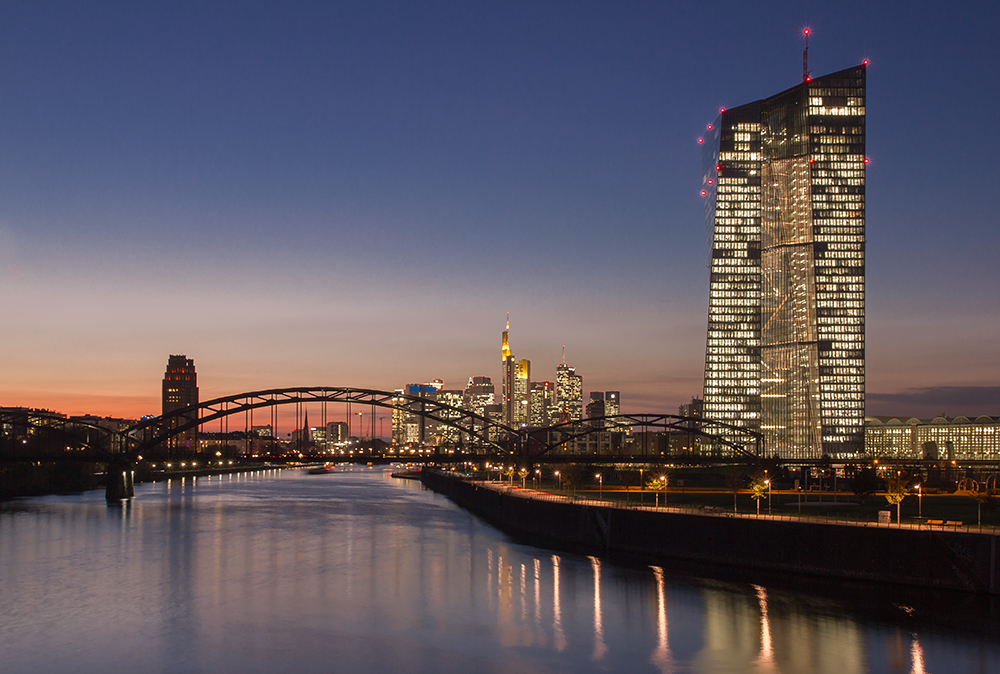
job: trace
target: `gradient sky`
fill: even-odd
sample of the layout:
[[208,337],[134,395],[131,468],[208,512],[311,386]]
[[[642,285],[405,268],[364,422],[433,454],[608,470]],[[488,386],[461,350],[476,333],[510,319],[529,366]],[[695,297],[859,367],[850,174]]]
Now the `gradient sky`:
[[0,403],[121,417],[159,412],[160,383],[169,353],[196,359],[202,400],[259,388],[312,385],[394,388],[439,377],[459,389],[471,375],[500,376],[500,336],[509,310],[513,354],[532,361],[532,379],[553,379],[563,345],[588,390],[620,389],[625,412],[669,412],[701,391],[708,290],[707,252],[697,137],[722,106],[735,106],[779,92],[801,81],[802,27],[811,26],[810,66],[815,77],[868,60],[867,297],[868,413],[873,414],[1000,414],[1000,208],[998,43],[988,30],[1000,24],[1000,9],[991,2],[453,2],[30,2],[0,6],[0,295],[3,307]]

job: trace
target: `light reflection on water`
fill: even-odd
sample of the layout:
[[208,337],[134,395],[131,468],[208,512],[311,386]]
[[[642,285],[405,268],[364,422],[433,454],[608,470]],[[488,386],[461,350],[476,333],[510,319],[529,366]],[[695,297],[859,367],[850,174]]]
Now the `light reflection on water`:
[[861,619],[850,604],[765,586],[695,579],[671,574],[670,568],[629,569],[588,558],[519,545],[417,483],[389,479],[382,471],[360,470],[313,477],[293,471],[181,480],[138,487],[136,500],[120,508],[107,508],[102,493],[24,500],[0,508],[0,672],[56,671],[105,672],[110,668],[168,672],[373,671],[416,672],[697,672],[822,673],[1000,671],[1000,647],[988,637],[913,629],[905,616],[897,621]]

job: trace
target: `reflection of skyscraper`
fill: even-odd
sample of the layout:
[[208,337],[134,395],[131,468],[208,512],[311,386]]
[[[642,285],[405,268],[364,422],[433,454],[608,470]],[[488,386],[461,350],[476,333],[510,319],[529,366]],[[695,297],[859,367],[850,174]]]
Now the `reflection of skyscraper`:
[[[185,407],[198,404],[199,397],[195,367],[193,359],[188,359],[183,355],[170,355],[162,384],[161,409],[163,415]],[[197,451],[197,426],[179,434],[167,441],[167,447],[172,450],[180,450],[187,453]],[[170,419],[169,428],[176,428],[198,418],[197,410],[190,413]]]
[[723,111],[704,139],[706,214],[712,237],[709,319],[705,368],[704,417],[763,431],[766,452],[788,458],[815,458],[863,450],[865,372],[864,341],[865,271],[865,69],[863,65],[804,82],[771,98]]
[[574,368],[566,365],[564,350],[562,363],[557,367],[556,376],[556,393],[557,405],[562,415],[573,421],[578,421],[582,418],[583,404],[583,394],[582,375],[577,375]]

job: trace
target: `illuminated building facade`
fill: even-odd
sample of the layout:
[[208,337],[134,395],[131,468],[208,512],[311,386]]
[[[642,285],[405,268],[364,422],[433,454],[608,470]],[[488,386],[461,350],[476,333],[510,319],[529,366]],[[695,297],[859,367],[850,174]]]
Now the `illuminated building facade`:
[[712,242],[709,313],[704,386],[704,417],[762,431],[766,453],[792,459],[855,455],[863,451],[865,372],[865,120],[866,66],[862,65],[804,82],[773,97],[722,112],[703,139],[705,214]]
[[530,384],[530,360],[523,359],[518,361],[516,365],[513,386],[512,419],[514,427],[520,427],[528,424],[530,419],[530,401],[531,397]]
[[509,313],[505,329],[502,335],[502,380],[501,403],[503,410],[503,423],[509,426],[513,426],[515,417],[514,408],[514,392],[517,367],[517,363],[511,351],[509,344]]
[[552,382],[547,381],[543,382],[531,382],[530,411],[530,426],[537,428],[547,426],[553,423],[553,416],[556,410],[555,386]]
[[583,404],[583,390],[582,375],[576,374],[575,368],[566,365],[564,355],[563,362],[557,367],[556,376],[556,399],[561,419],[567,421],[578,421],[582,418]]
[[924,460],[962,460],[997,461],[1000,457],[1000,417],[984,416],[973,419],[963,416],[950,418],[942,416],[931,419],[923,419],[900,417],[868,417],[865,421],[866,450],[869,455],[888,458]]
[[464,408],[480,416],[485,416],[485,408],[489,405],[495,404],[495,387],[490,377],[483,376],[470,377],[466,388],[463,395],[463,402]]
[[[178,409],[200,403],[194,361],[183,355],[170,355],[162,384],[161,408],[163,416]],[[167,447],[171,452],[194,453],[197,449],[197,426],[170,438],[167,442]],[[198,414],[196,410],[190,414],[171,418],[169,428],[176,428],[198,418]]]

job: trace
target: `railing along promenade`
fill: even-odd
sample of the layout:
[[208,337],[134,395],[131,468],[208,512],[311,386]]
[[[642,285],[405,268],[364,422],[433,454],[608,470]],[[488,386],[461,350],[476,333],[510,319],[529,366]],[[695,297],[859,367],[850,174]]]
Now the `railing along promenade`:
[[[609,508],[621,510],[687,514],[719,518],[772,521],[803,522],[829,525],[925,531],[961,531],[1000,536],[1000,527],[972,523],[942,520],[935,518],[915,518],[902,522],[883,522],[876,519],[838,515],[822,515],[785,511],[798,505],[808,509],[820,506],[853,506],[858,504],[850,501],[823,501],[785,502],[781,506],[783,512],[753,513],[734,511],[725,507],[694,504],[651,505],[643,502],[637,503],[618,499],[596,498],[587,489],[588,495],[555,493],[544,490],[540,487],[522,487],[508,481],[482,480],[466,478],[465,482],[519,498]],[[670,494],[721,494],[719,490],[699,488],[688,488],[683,491],[659,492],[660,497]],[[632,495],[657,493],[647,490],[627,492]],[[740,490],[739,495],[748,496],[752,492]],[[795,492],[777,492],[773,494],[789,495]],[[871,498],[885,498],[880,492]],[[833,491],[823,495],[836,495]],[[618,490],[610,493],[623,493]],[[847,496],[838,492],[838,496]]]

